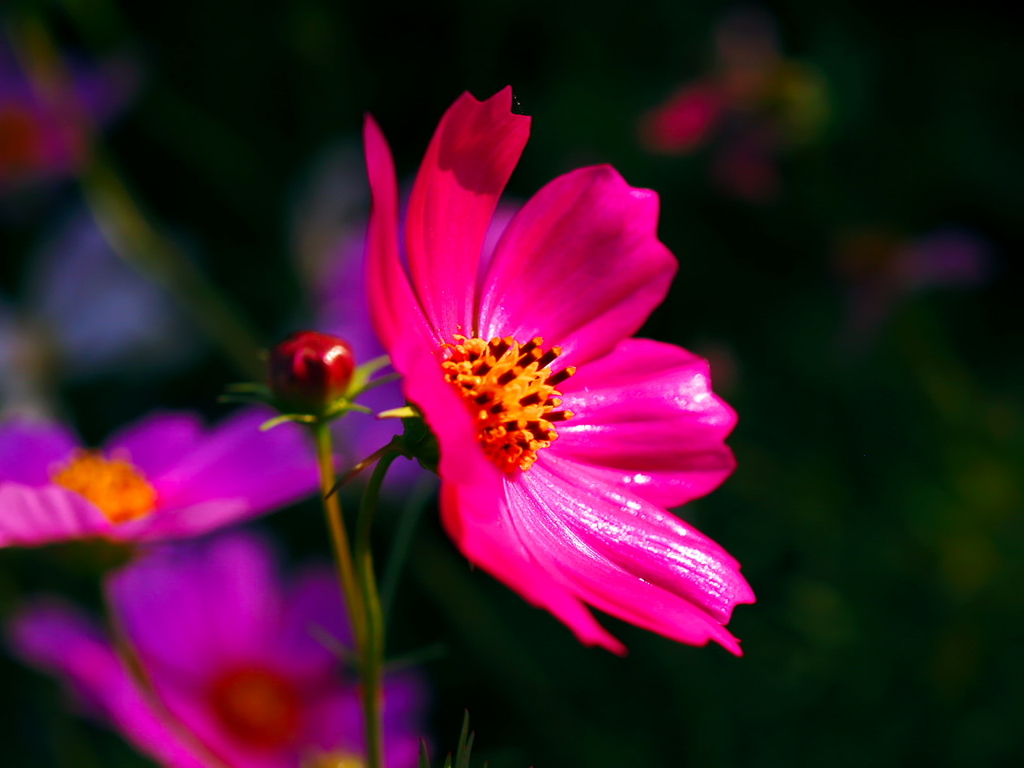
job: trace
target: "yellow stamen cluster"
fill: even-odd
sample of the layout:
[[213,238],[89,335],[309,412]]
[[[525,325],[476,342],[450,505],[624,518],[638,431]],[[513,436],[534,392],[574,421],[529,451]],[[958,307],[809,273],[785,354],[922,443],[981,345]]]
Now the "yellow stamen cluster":
[[555,409],[561,402],[557,386],[576,371],[571,366],[553,374],[550,366],[563,351],[558,346],[544,352],[542,337],[521,344],[512,337],[485,339],[455,336],[455,343],[443,345],[451,353],[442,365],[446,380],[452,384],[466,402],[476,420],[478,438],[487,456],[503,471],[510,474],[530,468],[536,460],[538,451],[549,446],[558,437],[554,424],[572,418],[572,411]]
[[155,509],[157,498],[156,491],[140,471],[124,457],[104,458],[99,452],[77,451],[68,463],[55,469],[51,476],[53,482],[81,495],[98,507],[113,524],[122,523],[144,517]]

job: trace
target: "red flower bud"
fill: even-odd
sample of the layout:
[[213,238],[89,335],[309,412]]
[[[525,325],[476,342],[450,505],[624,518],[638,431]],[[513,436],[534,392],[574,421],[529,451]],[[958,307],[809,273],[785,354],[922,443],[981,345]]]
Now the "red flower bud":
[[313,331],[301,331],[292,334],[271,349],[268,364],[268,378],[271,391],[282,407],[306,413],[320,413],[333,401],[344,394],[351,380],[355,367],[354,355],[349,344],[342,339],[331,335]]

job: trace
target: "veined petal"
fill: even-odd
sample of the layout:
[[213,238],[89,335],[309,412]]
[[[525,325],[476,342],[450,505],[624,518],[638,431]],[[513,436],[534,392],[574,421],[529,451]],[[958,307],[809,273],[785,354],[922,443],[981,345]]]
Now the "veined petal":
[[602,627],[574,592],[536,562],[511,523],[504,495],[504,481],[499,479],[489,494],[481,494],[480,490],[447,484],[442,487],[441,509],[445,527],[467,559],[510,587],[533,605],[547,609],[569,627],[583,644],[602,646],[615,653],[623,654],[626,648]]
[[519,340],[542,336],[547,345],[561,345],[565,363],[578,365],[607,353],[622,339],[636,332],[665,295],[676,270],[676,259],[657,238],[658,197],[653,191],[630,187],[611,166],[594,166],[574,171],[554,179],[527,202],[507,227],[483,281],[480,312],[481,337],[513,335]]
[[8,481],[35,486],[48,485],[53,466],[66,460],[77,446],[77,442],[69,430],[59,425],[20,419],[15,419],[0,425],[0,482]]
[[722,548],[679,519],[639,497],[628,494],[594,476],[582,465],[547,457],[507,486],[512,522],[535,559],[545,570],[560,574],[577,597],[606,612],[679,641],[699,645],[713,639],[734,653],[740,654],[738,642],[724,627],[736,603],[753,602],[753,595],[734,560]]
[[436,333],[447,341],[454,332],[473,336],[478,268],[486,234],[499,199],[529,137],[530,117],[511,114],[512,90],[509,86],[482,103],[466,93],[459,97],[442,118],[426,153],[410,197],[405,230],[410,275],[424,310]]
[[381,342],[390,355],[397,370],[406,374],[408,349],[418,347],[435,348],[441,341],[440,337],[432,335],[417,298],[411,288],[399,254],[398,233],[398,193],[394,166],[386,140],[372,117],[367,116],[364,127],[364,139],[372,202],[367,239],[367,285],[372,322]]
[[733,410],[712,392],[708,362],[675,345],[643,339],[627,339],[607,355],[584,366],[564,384],[563,406],[573,412],[573,418],[558,428],[559,438],[548,450],[552,453],[595,468],[607,481],[618,484],[660,506],[678,506],[713,490],[730,474],[736,463],[724,440],[737,421]]
[[12,483],[5,483],[0,486],[0,546],[36,546],[56,542],[91,537],[106,537],[113,533],[115,527],[96,506],[78,494],[55,485],[36,487]]
[[145,696],[130,675],[110,644],[93,624],[73,610],[58,603],[40,603],[25,610],[16,616],[8,630],[14,651],[28,662],[61,677],[84,702],[104,715],[140,749],[168,768],[203,768],[208,764],[187,748],[162,719],[155,714]]

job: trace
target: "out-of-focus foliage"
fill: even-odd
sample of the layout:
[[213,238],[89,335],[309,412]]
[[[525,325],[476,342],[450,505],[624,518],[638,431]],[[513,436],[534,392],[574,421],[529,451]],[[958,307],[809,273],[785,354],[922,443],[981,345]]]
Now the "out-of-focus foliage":
[[[330,147],[355,146],[364,110],[374,113],[393,143],[400,175],[412,172],[441,113],[465,88],[484,98],[511,82],[523,112],[534,116],[533,136],[509,189],[523,199],[555,175],[585,163],[610,162],[632,183],[661,193],[661,236],[680,259],[680,278],[644,332],[709,356],[718,389],[740,412],[740,425],[732,439],[740,467],[720,491],[680,512],[739,558],[760,602],[739,608],[730,627],[743,641],[746,657],[680,645],[607,620],[631,650],[626,660],[579,647],[565,627],[464,563],[441,533],[429,497],[417,492],[407,506],[426,508],[391,615],[390,651],[398,656],[441,643],[445,652],[426,665],[435,691],[435,744],[445,745],[468,707],[477,736],[473,757],[499,768],[523,766],[1003,766],[1024,760],[1024,381],[1022,279],[1024,168],[1020,29],[988,6],[778,3],[762,7],[775,20],[780,54],[813,71],[828,108],[813,136],[777,152],[778,190],[769,198],[740,199],[715,184],[716,139],[682,157],[649,153],[640,141],[640,118],[684,85],[716,69],[715,31],[734,6],[718,2],[373,4],[312,0],[275,4],[83,1],[13,4],[11,21],[43,24],[60,46],[88,60],[127,57],[145,74],[133,102],[101,139],[139,202],[244,313],[266,345],[318,315],[298,270],[294,207]],[[193,407],[212,413],[224,385],[241,374],[210,344],[140,378],[121,362],[88,379],[69,380],[50,366],[29,380],[93,442],[153,407]],[[146,764],[115,738],[66,713],[56,686],[2,656],[0,765],[129,768]],[[74,182],[63,181],[41,199],[0,199],[0,362],[15,358],[4,345],[3,318],[30,316],[38,250],[82,201]],[[27,591],[56,590],[87,602],[96,564],[82,549],[0,552],[0,605],[6,613]],[[292,552],[327,552],[327,540],[314,504],[279,513],[268,524]],[[319,224],[341,240],[359,226],[359,175]],[[965,263],[934,247],[934,237],[951,231],[979,246]],[[383,535],[398,521],[398,503],[381,518]]]

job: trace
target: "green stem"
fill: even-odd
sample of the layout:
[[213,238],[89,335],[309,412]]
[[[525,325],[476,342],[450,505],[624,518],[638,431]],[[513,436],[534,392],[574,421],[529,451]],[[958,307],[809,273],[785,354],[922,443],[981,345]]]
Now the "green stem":
[[366,733],[368,768],[383,768],[384,758],[382,728],[382,680],[385,632],[384,619],[373,564],[371,541],[372,524],[382,483],[388,469],[399,454],[395,452],[387,452],[381,457],[373,472],[363,496],[357,523],[355,546],[355,557],[367,620],[366,653],[360,655],[363,703]]
[[80,178],[87,202],[105,237],[120,258],[140,271],[166,286],[184,306],[189,309],[206,334],[221,346],[241,372],[258,380],[263,378],[264,373],[260,359],[260,348],[247,325],[239,320],[239,312],[217,290],[201,271],[182,253],[157,231],[138,206],[126,185],[95,145]]
[[[79,178],[87,203],[104,236],[121,259],[144,274],[166,286],[183,306],[190,310],[204,331],[225,350],[239,369],[248,376],[260,380],[264,375],[259,346],[247,324],[242,321],[238,312],[197,267],[154,226],[137,204],[127,185],[117,172],[113,163],[104,154],[93,131],[89,131],[83,166]],[[25,60],[27,70],[33,73],[34,86],[53,109],[63,109],[59,91],[68,86],[70,79],[43,19],[29,15],[16,24],[17,55]]]
[[408,556],[418,524],[436,489],[436,476],[429,473],[423,473],[418,478],[408,495],[402,509],[393,537],[381,581],[381,600],[386,624],[391,614],[399,579]]
[[355,642],[357,658],[362,658],[366,644],[366,622],[362,596],[357,580],[339,498],[332,490],[336,483],[330,425],[326,422],[319,422],[314,425],[320,474],[321,494],[332,542],[341,587],[343,592]]

